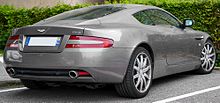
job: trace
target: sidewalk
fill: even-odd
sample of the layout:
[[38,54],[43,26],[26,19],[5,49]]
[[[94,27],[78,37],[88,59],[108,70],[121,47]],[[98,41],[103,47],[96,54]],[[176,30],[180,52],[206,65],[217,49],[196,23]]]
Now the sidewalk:
[[3,57],[0,57],[0,62],[3,63]]
[[14,81],[18,81],[18,79],[14,79],[9,76],[5,70],[5,69],[2,62],[3,62],[3,57],[0,57],[0,62],[1,60],[0,65],[0,82],[7,82]]

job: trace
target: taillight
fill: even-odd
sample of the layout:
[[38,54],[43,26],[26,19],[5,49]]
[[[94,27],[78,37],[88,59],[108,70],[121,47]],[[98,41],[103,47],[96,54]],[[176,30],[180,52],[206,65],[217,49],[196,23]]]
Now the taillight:
[[9,40],[18,40],[19,39],[19,35],[14,35],[16,36],[11,36],[10,35]]
[[13,42],[8,44],[7,43],[7,47],[14,47],[14,48],[18,47],[18,45],[19,35],[14,35],[16,36],[11,36],[10,35],[9,40]]
[[113,43],[113,40],[105,38],[94,37],[88,36],[70,36],[68,43],[66,44],[66,48],[107,48],[112,47]]

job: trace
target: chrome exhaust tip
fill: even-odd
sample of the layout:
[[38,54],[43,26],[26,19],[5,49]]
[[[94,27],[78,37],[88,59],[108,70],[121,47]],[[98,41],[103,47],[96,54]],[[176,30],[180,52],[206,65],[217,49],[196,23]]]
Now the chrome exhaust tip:
[[72,70],[70,71],[69,72],[69,77],[73,79],[78,77],[78,73],[76,71]]
[[8,74],[11,76],[15,76],[16,73],[14,69],[12,68],[8,68],[10,69],[7,69]]

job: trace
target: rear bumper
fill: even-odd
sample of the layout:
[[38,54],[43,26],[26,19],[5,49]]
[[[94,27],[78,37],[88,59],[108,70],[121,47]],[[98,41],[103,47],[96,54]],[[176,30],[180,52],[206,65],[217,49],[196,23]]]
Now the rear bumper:
[[75,78],[73,79],[67,76],[45,75],[35,75],[27,74],[29,75],[19,74],[11,77],[15,78],[28,79],[43,81],[72,82],[85,82],[106,83],[118,83],[122,82],[127,69],[127,66],[132,52],[131,48],[111,48],[93,49],[89,48],[91,49],[64,49],[64,51],[60,53],[24,53],[18,52],[22,56],[17,60],[11,60],[14,58],[12,58],[5,53],[4,60],[6,65],[6,69],[11,67],[19,69],[20,68],[24,69],[37,70],[50,70],[47,72],[53,71],[58,72],[60,72],[55,70],[63,70],[67,71],[74,70],[82,70],[90,73],[91,77],[81,77]]

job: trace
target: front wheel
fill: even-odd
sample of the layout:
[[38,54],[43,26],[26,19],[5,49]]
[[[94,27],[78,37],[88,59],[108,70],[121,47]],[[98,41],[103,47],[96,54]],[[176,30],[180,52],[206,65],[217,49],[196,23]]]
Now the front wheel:
[[116,90],[120,96],[131,98],[140,98],[146,96],[149,91],[152,82],[153,72],[153,65],[151,57],[149,53],[146,49],[142,47],[138,47],[134,52],[131,57],[131,59],[128,66],[127,71],[127,72],[122,83],[118,84],[115,85]]
[[199,69],[197,71],[198,73],[205,74],[211,73],[215,66],[216,58],[216,52],[213,44],[212,41],[208,40],[204,45],[204,46],[201,52],[201,60],[200,58],[201,62],[201,65]]

